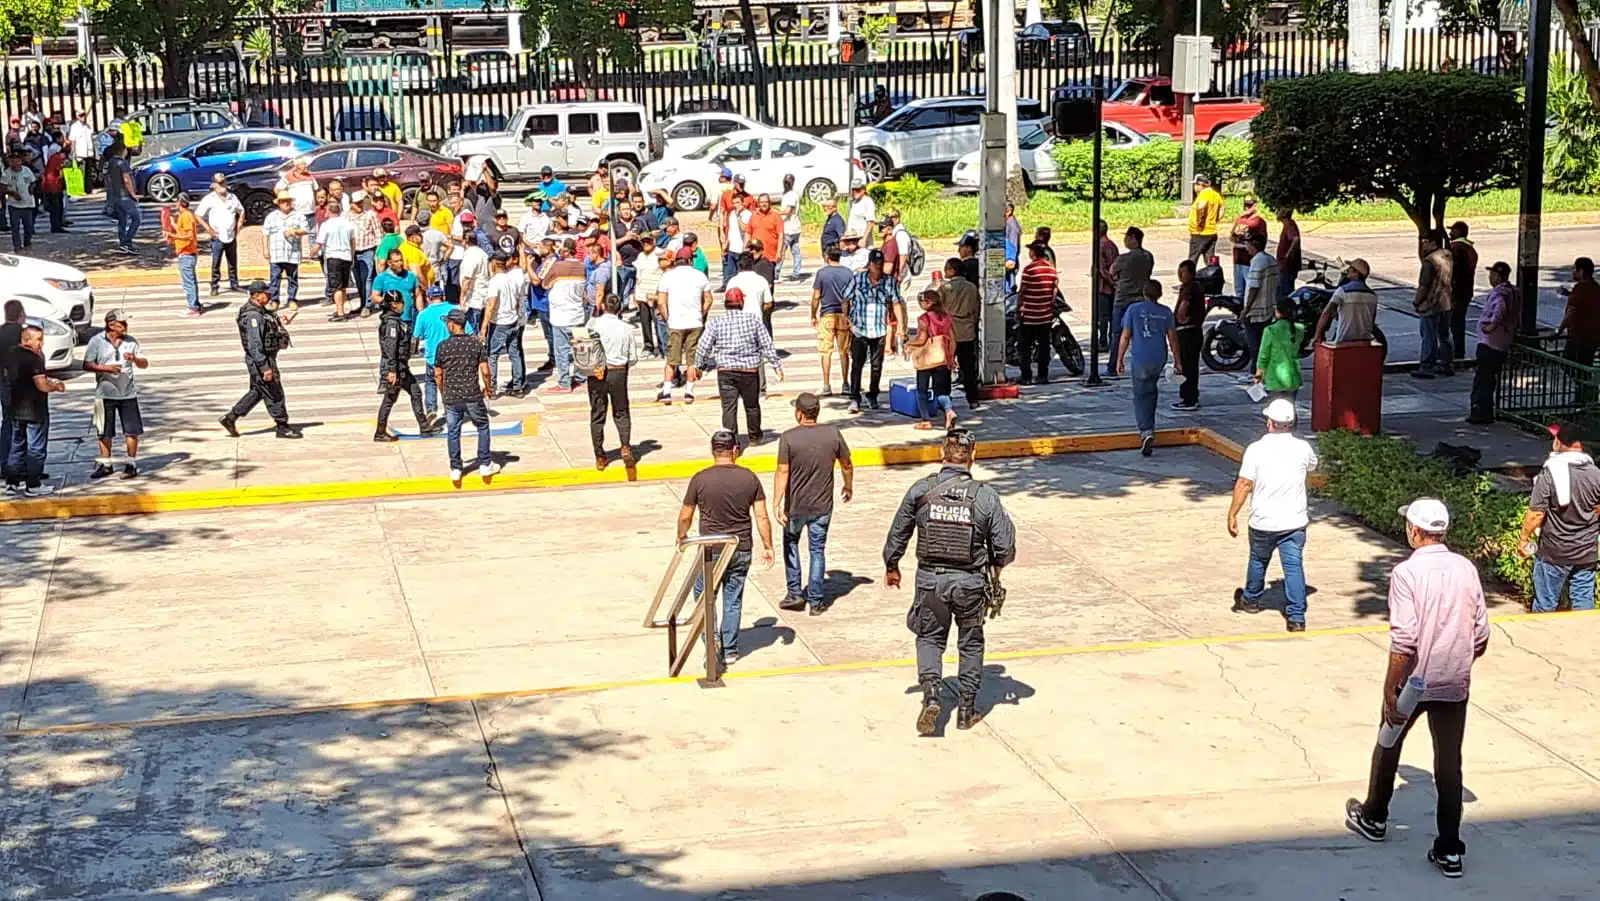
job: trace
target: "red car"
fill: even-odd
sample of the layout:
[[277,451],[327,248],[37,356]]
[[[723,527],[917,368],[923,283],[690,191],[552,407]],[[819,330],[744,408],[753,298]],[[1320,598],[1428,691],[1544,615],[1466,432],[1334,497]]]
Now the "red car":
[[[434,185],[443,188],[462,179],[461,161],[406,145],[372,141],[354,141],[326,144],[304,154],[310,161],[309,169],[321,185],[334,178],[340,179],[350,192],[360,189],[361,180],[378,168],[386,169],[391,180],[399,183],[408,197],[420,184],[423,173],[429,174]],[[229,178],[230,187],[240,196],[248,223],[262,222],[274,206],[274,194],[278,179],[294,165],[292,160],[281,164],[248,171]]]
[[[1170,77],[1133,78],[1123,83],[1103,104],[1102,113],[1104,120],[1117,122],[1144,134],[1164,134],[1180,139],[1183,132],[1182,104],[1172,90]],[[1195,136],[1206,141],[1224,126],[1249,120],[1262,110],[1258,101],[1243,98],[1200,96],[1195,101]]]

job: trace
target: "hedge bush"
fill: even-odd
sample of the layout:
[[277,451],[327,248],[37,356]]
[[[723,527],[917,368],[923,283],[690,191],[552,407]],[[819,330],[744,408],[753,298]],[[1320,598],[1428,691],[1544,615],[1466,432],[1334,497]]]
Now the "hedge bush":
[[1452,515],[1447,540],[1451,547],[1517,589],[1524,598],[1532,598],[1531,561],[1516,554],[1516,546],[1527,505],[1527,495],[1498,488],[1488,474],[1457,475],[1444,461],[1419,455],[1413,442],[1402,438],[1362,435],[1344,430],[1319,435],[1318,450],[1326,482],[1320,492],[1347,508],[1369,526],[1404,543],[1405,525],[1397,510],[1417,497],[1430,496],[1444,500]]
[[[1182,142],[1158,136],[1146,144],[1133,147],[1103,150],[1102,182],[1104,197],[1116,200],[1156,199],[1178,198],[1181,192]],[[1251,141],[1227,138],[1196,144],[1195,159],[1196,172],[1208,175],[1225,194],[1232,195],[1248,184],[1251,152]],[[1091,198],[1093,183],[1093,149],[1090,141],[1058,142],[1051,151],[1062,179],[1059,190],[1082,199]]]

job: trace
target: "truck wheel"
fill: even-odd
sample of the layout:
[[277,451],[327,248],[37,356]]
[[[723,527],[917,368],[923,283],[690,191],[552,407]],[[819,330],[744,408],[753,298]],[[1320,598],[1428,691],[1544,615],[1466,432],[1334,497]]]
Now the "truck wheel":
[[637,183],[639,167],[630,160],[622,158],[614,158],[606,162],[614,183],[617,179],[626,179],[631,186]]
[[274,208],[274,200],[271,193],[267,191],[257,191],[246,196],[242,202],[246,216],[246,222],[252,224],[261,224]]

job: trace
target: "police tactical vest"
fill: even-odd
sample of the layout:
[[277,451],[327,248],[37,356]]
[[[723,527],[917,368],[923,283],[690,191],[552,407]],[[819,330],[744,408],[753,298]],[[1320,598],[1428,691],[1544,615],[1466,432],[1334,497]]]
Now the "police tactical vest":
[[918,513],[918,535],[917,556],[920,563],[933,566],[974,567],[979,559],[977,546],[978,536],[975,498],[980,485],[968,476],[958,476],[936,484],[923,496]]
[[288,334],[276,316],[251,303],[246,303],[240,310],[237,321],[242,347],[248,347],[249,343],[248,332],[251,327],[252,317],[259,317],[257,326],[261,331],[262,344],[265,354],[275,354],[290,345]]

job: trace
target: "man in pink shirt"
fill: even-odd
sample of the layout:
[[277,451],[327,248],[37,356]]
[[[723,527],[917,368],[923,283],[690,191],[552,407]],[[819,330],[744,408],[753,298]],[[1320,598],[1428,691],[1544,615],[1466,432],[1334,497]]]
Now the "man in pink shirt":
[[[1345,815],[1348,827],[1372,842],[1385,840],[1390,800],[1405,738],[1422,714],[1426,712],[1434,748],[1434,777],[1437,799],[1437,836],[1427,856],[1446,878],[1462,877],[1465,846],[1459,837],[1462,814],[1462,748],[1472,665],[1485,652],[1490,634],[1482,585],[1474,564],[1443,545],[1450,514],[1441,500],[1423,497],[1401,509],[1413,554],[1394,569],[1390,579],[1389,604],[1391,646],[1383,694],[1383,723],[1405,726],[1393,747],[1375,746],[1366,801],[1347,800]],[[1397,709],[1401,688],[1412,677],[1419,677],[1425,685],[1419,704],[1408,714]]]

